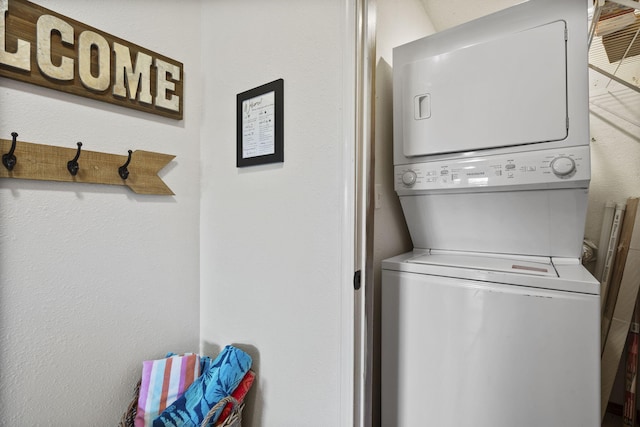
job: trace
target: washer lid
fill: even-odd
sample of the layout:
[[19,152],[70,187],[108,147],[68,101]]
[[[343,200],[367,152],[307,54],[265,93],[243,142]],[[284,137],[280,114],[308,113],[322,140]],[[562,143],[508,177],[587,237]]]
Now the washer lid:
[[443,266],[479,270],[510,273],[533,276],[559,277],[550,257],[543,257],[523,256],[500,254],[476,254],[462,252],[458,253],[453,253],[446,251],[439,251],[433,250],[429,253],[420,255],[406,261],[411,263]]

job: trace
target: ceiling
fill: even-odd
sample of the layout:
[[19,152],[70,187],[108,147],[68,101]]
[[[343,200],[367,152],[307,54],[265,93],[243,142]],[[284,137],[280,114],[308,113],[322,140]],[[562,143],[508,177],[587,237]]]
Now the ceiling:
[[424,6],[425,10],[436,30],[440,31],[472,20],[512,6],[527,0],[486,0],[482,1],[474,0],[420,0]]

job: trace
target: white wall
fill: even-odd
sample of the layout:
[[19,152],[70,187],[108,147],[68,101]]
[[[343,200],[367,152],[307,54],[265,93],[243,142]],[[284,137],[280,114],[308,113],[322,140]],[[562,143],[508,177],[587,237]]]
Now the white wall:
[[36,1],[57,12],[184,63],[185,77],[184,121],[177,121],[0,78],[0,138],[11,139],[10,132],[17,131],[21,141],[72,147],[81,140],[86,150],[125,154],[129,147],[177,155],[176,159],[160,173],[177,196],[137,196],[124,187],[0,179],[0,399],[0,425],[114,426],[129,402],[144,359],[163,357],[166,352],[198,351],[199,326],[199,136],[201,119],[200,26],[200,1],[159,3],[151,0],[92,2],[90,6],[76,0]]
[[[303,1],[277,0],[220,0],[204,3],[202,23],[203,66],[208,75],[203,88],[205,100],[202,133],[201,272],[201,334],[204,351],[232,343],[240,344],[254,356],[254,368],[258,373],[242,423],[248,426],[344,426],[341,404],[351,409],[352,395],[342,393],[343,369],[353,364],[343,347],[343,336],[354,318],[342,320],[344,304],[354,304],[342,297],[354,293],[342,273],[345,263],[353,263],[353,252],[343,251],[343,236],[354,236],[346,230],[353,217],[345,218],[344,209],[349,205],[345,184],[352,181],[353,171],[345,173],[345,146],[354,143],[342,131],[347,126],[344,97],[351,97],[349,79],[356,75],[348,67],[349,56],[344,21],[348,2],[343,0]],[[284,78],[284,163],[236,169],[236,94],[280,78]]]
[[393,165],[393,126],[392,93],[392,48],[428,35],[434,32],[433,26],[420,0],[377,0],[377,10],[375,100],[375,184],[378,204],[374,212],[374,341],[373,416],[374,426],[380,423],[380,386],[379,382],[380,368],[380,321],[381,301],[380,297],[381,287],[381,261],[386,258],[410,251],[413,247],[401,209],[399,200],[394,190]]

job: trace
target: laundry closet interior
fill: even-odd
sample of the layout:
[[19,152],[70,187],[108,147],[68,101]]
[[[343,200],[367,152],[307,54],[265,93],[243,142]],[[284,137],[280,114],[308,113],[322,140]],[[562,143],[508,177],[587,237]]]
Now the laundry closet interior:
[[[511,365],[499,337],[482,331],[515,332],[505,327],[504,314],[529,318],[522,328],[532,334],[514,341],[531,352],[551,343],[541,335],[570,316],[571,329],[593,321],[597,286],[583,273],[596,271],[596,262],[578,262],[585,250],[597,253],[606,217],[619,205],[640,196],[640,55],[634,52],[637,41],[612,54],[626,56],[621,66],[610,64],[606,36],[595,36],[588,55],[576,54],[570,47],[586,44],[589,0],[113,0],[88,4],[75,0],[0,0],[0,10],[9,10],[0,35],[0,425],[115,425],[130,401],[143,361],[162,358],[169,352],[215,355],[227,344],[238,344],[253,357],[254,385],[247,396],[243,426],[400,426],[423,416],[410,410],[426,395],[438,425],[460,425],[498,413],[508,426],[516,410],[532,411],[527,403],[551,404],[540,388],[521,387],[522,398],[510,410],[495,409],[512,398],[513,386],[500,372],[499,362],[522,383],[528,376]],[[527,122],[501,124],[499,115],[510,114],[509,105],[493,105],[476,96],[464,126],[463,105],[448,104],[448,121],[440,128],[424,130],[426,124],[442,118],[442,94],[397,78],[419,74],[442,64],[432,59],[446,50],[478,45],[453,59],[463,66],[436,76],[447,91],[508,96],[513,86],[502,84],[508,71],[526,63],[529,68],[523,80],[513,79],[526,96],[558,99],[552,108],[530,102],[527,114],[545,122],[544,127],[527,127]],[[238,124],[246,94],[266,84],[282,82],[283,143],[274,162],[245,165],[238,161]],[[544,363],[565,359],[550,371],[562,377],[567,369],[586,369],[581,395],[565,399],[564,417],[582,401],[597,401],[573,420],[591,420],[600,416],[600,386],[586,367],[597,365],[592,353],[600,338],[592,324],[565,342],[581,343],[591,355],[575,365],[550,348]],[[126,57],[155,68],[132,97],[144,100],[128,109],[124,73],[110,73],[106,84],[84,59],[102,49],[126,66]],[[432,278],[447,276],[440,293],[386,294],[383,280],[414,279],[426,269]],[[446,145],[429,152],[413,143],[434,130],[444,142],[450,133],[472,142],[452,154]],[[447,331],[486,338],[476,349],[478,358],[465,366]],[[607,404],[615,411],[625,403],[624,362],[615,370]],[[428,325],[437,345],[427,340],[399,341],[407,324],[410,335],[426,331],[414,317],[430,312],[442,315]],[[40,28],[58,29],[37,34],[35,13],[12,17],[13,7],[29,4],[52,11]],[[508,137],[533,140],[495,140],[480,132],[488,119],[492,128],[511,129]],[[488,397],[478,376],[486,365],[500,392]],[[464,411],[450,406],[456,396],[468,407],[467,418],[445,419],[444,411]],[[426,385],[406,380],[415,369],[443,383]],[[558,295],[580,294],[576,304],[556,304]],[[536,55],[522,57],[507,51],[533,45]],[[493,37],[506,30],[518,35],[506,44]],[[473,192],[497,178],[496,191]],[[404,372],[384,370],[400,366],[395,357],[407,357]],[[555,409],[536,412],[542,421],[552,418]],[[525,12],[522,20],[506,10],[516,7]],[[585,5],[578,18],[566,7]],[[579,78],[572,75],[577,61],[584,61]],[[406,310],[387,311],[403,298]],[[463,304],[482,294],[486,304]],[[422,354],[431,358],[432,365],[422,371]],[[496,234],[496,220],[509,232]],[[383,312],[392,313],[390,324],[383,321]],[[404,133],[416,135],[401,146]],[[549,381],[549,372],[541,372],[540,382]]]
[[[474,42],[469,34],[479,29],[469,22],[490,12],[497,12],[493,18],[484,18],[486,27],[509,28],[509,13],[503,8],[523,8],[522,2],[507,4],[489,3],[482,6],[467,4],[454,13],[436,2],[422,1],[436,34],[419,33],[387,45],[384,33],[391,39],[398,35],[391,28],[385,32],[385,24],[393,27],[379,12],[377,77],[393,87],[392,95],[378,79],[376,89],[397,101],[402,97],[402,112],[395,103],[392,111],[393,120],[384,121],[390,111],[375,117],[384,124],[375,124],[384,136],[377,135],[377,153],[383,156],[393,150],[395,168],[390,167],[376,172],[376,261],[383,271],[375,286],[380,295],[381,314],[382,425],[413,425],[425,411],[446,424],[450,419],[447,413],[460,405],[476,415],[467,419],[463,412],[456,420],[462,424],[503,419],[508,424],[510,409],[521,415],[540,403],[535,397],[537,386],[532,378],[519,378],[518,368],[512,373],[508,365],[511,357],[537,371],[526,358],[543,348],[561,351],[547,362],[538,379],[548,374],[558,379],[558,390],[562,381],[553,371],[567,354],[553,343],[553,332],[539,336],[524,326],[518,327],[527,342],[518,344],[516,340],[496,340],[483,362],[480,342],[491,333],[480,324],[494,325],[494,330],[500,330],[506,319],[499,319],[498,307],[483,299],[481,288],[471,287],[469,296],[451,304],[455,296],[438,290],[438,277],[472,277],[486,284],[505,271],[493,257],[486,264],[475,256],[493,253],[535,254],[537,250],[532,247],[546,239],[543,235],[550,232],[549,246],[541,252],[559,255],[565,242],[574,247],[564,254],[574,257],[574,262],[585,259],[580,275],[590,284],[576,292],[589,294],[591,302],[576,312],[591,311],[582,321],[569,307],[559,308],[556,320],[550,320],[551,309],[543,309],[532,320],[540,316],[551,322],[546,326],[542,320],[536,326],[540,331],[576,321],[575,331],[590,329],[590,334],[578,337],[568,332],[559,334],[561,342],[569,335],[578,339],[574,344],[591,343],[574,354],[573,361],[566,359],[568,369],[583,369],[575,378],[585,381],[580,388],[591,390],[577,398],[561,423],[561,413],[550,413],[544,422],[543,404],[527,417],[533,425],[548,424],[551,419],[563,425],[599,425],[600,399],[603,398],[602,409],[619,410],[624,398],[626,353],[612,367],[608,356],[603,357],[603,389],[606,389],[606,397],[600,395],[600,284],[589,276],[597,269],[595,259],[589,259],[606,225],[602,226],[605,213],[612,203],[626,204],[628,198],[638,197],[635,187],[638,182],[638,140],[639,134],[640,103],[637,90],[638,60],[632,57],[609,65],[611,37],[596,32],[593,44],[573,47],[585,53],[581,66],[568,71],[567,82],[576,82],[573,71],[588,79],[580,88],[582,98],[568,102],[574,105],[579,102],[585,110],[579,114],[585,119],[584,128],[578,131],[588,183],[569,187],[581,187],[589,192],[583,192],[578,206],[569,200],[568,194],[561,196],[562,201],[537,200],[528,189],[503,204],[499,197],[509,198],[505,193],[490,195],[492,186],[501,186],[495,176],[515,176],[509,171],[511,162],[518,163],[517,170],[533,179],[540,166],[510,153],[500,160],[493,147],[504,147],[498,140],[502,137],[509,139],[510,123],[499,120],[510,115],[485,100],[501,97],[501,91],[518,91],[514,87],[525,82],[537,82],[538,93],[527,95],[533,105],[545,89],[563,98],[563,88],[543,87],[544,72],[553,72],[552,49],[545,49],[545,68],[529,79],[524,72],[509,75],[510,60],[519,56],[516,47],[527,37],[524,30],[519,34],[521,41],[514,40],[512,47],[494,40],[501,38],[494,34],[485,40]],[[497,393],[487,378],[496,378],[503,374],[520,379],[527,391],[522,401],[510,401],[509,381]],[[446,89],[450,95],[459,89],[457,106],[450,109],[435,99],[441,87],[454,80],[456,82]],[[534,68],[542,59],[532,58],[541,53],[533,46],[526,57],[517,59],[523,67]],[[383,213],[383,195],[397,192],[401,198],[402,213],[398,203]],[[443,140],[453,144],[463,141],[469,145],[456,154],[439,145]],[[515,308],[517,299],[505,304],[517,313],[511,320],[518,322],[526,317],[526,309]],[[568,182],[565,178],[579,178],[579,162],[569,161],[572,170],[559,181]],[[410,282],[430,270],[436,282]],[[504,405],[503,418],[492,418],[491,405]],[[514,348],[528,348],[521,353],[504,347],[501,351],[499,342],[513,342]],[[465,191],[463,187],[484,186],[484,196]],[[550,171],[561,165],[551,153],[547,164]],[[521,273],[543,274],[543,269],[522,267]],[[533,122],[537,114],[553,114],[550,110],[525,113]],[[429,403],[411,400],[422,393],[430,396]],[[456,274],[450,270],[461,265],[476,271],[468,276],[464,267]],[[447,70],[440,75],[434,70],[428,78],[419,78],[430,69]],[[633,275],[634,261],[629,262],[627,280]],[[454,111],[450,120],[433,118]],[[506,260],[507,269],[517,267],[518,263]],[[454,47],[443,47],[447,35]],[[525,126],[515,124],[518,132],[526,133]],[[394,250],[386,250],[385,244],[394,241]],[[416,11],[407,3],[407,17]],[[481,397],[481,390],[490,390],[491,396]],[[545,31],[541,22],[530,27]],[[561,278],[564,266],[553,271]],[[407,219],[408,231],[402,229],[402,220]],[[575,367],[589,358],[590,362],[582,368]],[[383,224],[399,224],[387,231]],[[547,135],[539,140],[552,141],[555,137]],[[551,131],[553,124],[543,125],[544,131]],[[481,133],[495,131],[493,139]],[[599,255],[606,254],[608,239]],[[473,114],[467,109],[488,110]],[[385,415],[391,400],[392,413]],[[625,9],[631,19],[634,9]],[[447,61],[459,65],[446,68]],[[432,136],[431,145],[422,142]],[[542,204],[551,203],[536,214]],[[586,417],[580,422],[577,411]],[[492,324],[489,313],[497,316]],[[587,19],[593,20],[593,7]],[[383,261],[385,257],[406,253]],[[530,146],[521,151],[536,151]],[[422,151],[428,145],[433,152]],[[540,288],[551,289],[553,286],[541,285]],[[571,49],[571,35],[566,49]],[[530,198],[532,204],[518,197]],[[542,224],[546,219],[556,224]],[[502,171],[493,166],[503,164]],[[495,154],[495,160],[484,161]],[[417,301],[432,300],[422,305]],[[501,365],[494,373],[492,366]],[[434,379],[434,384],[428,383],[427,378]],[[443,346],[432,352],[431,347]],[[526,13],[529,18],[537,12]],[[386,103],[378,99],[378,106]],[[549,23],[558,21],[549,17]],[[487,84],[480,89],[474,86]],[[436,343],[425,338],[433,337]]]

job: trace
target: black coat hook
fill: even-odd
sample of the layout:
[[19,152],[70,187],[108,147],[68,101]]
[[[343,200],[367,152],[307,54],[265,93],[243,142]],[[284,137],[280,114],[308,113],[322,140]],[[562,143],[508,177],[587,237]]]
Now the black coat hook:
[[78,160],[80,156],[81,152],[82,143],[78,141],[77,146],[77,152],[74,158],[67,163],[67,168],[70,173],[72,176],[76,176],[78,172],[79,168]]
[[17,162],[14,152],[16,147],[16,140],[18,133],[12,131],[12,144],[9,152],[2,156],[2,162],[5,167],[10,171],[12,171]]
[[126,162],[126,163],[119,167],[118,172],[120,176],[123,180],[127,179],[129,175],[129,172],[127,168],[131,160],[132,154],[132,150],[128,150],[128,158]]

